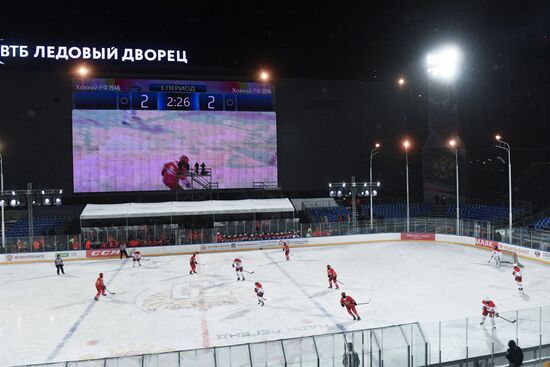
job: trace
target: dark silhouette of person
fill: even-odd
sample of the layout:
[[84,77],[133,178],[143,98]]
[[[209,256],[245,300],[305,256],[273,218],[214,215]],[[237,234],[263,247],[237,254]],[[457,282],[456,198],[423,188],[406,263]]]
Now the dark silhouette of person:
[[509,348],[506,353],[506,358],[508,359],[510,367],[514,367],[521,366],[523,362],[523,358],[524,358],[522,349],[518,346],[516,344],[514,340],[510,340],[508,343]]

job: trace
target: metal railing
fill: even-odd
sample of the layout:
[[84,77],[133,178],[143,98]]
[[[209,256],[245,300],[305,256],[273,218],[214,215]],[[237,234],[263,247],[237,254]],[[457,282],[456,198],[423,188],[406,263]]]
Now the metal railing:
[[[426,323],[415,323],[352,331],[344,331],[335,333],[217,347],[161,353],[34,365],[32,366],[79,367],[111,366],[122,367],[191,367],[314,366],[355,366],[345,362],[355,358],[360,360],[359,366],[370,367],[410,367],[434,365],[457,366],[473,365],[494,366],[502,365],[506,360],[503,354],[508,347],[508,341],[513,340],[526,351],[526,359],[541,361],[550,358],[550,307],[548,306],[499,313],[502,317],[517,321],[509,323],[497,317],[497,329],[491,329],[489,319],[486,326],[479,326],[480,316],[475,317]],[[483,364],[471,364],[482,360]],[[349,349],[350,342],[354,351]]]
[[[372,232],[368,221],[360,221],[354,226],[352,222],[300,223],[295,219],[277,219],[254,221],[217,222],[213,228],[187,229],[173,224],[144,226],[101,227],[83,228],[82,233],[73,235],[41,236],[33,236],[33,243],[29,242],[29,237],[7,237],[5,249],[0,248],[0,253],[59,251],[79,250],[91,248],[116,247],[121,243],[125,243],[129,246],[157,246],[195,244],[218,242],[222,240],[235,241],[227,237],[240,235],[263,234],[265,238],[314,237],[375,233],[405,232],[407,227],[406,218],[376,219]],[[448,234],[456,234],[499,241],[508,242],[508,231],[506,226],[499,226],[487,221],[471,220],[460,220],[458,233],[455,218],[410,218],[410,232]],[[511,243],[521,246],[550,252],[550,232],[533,230],[525,228],[514,228]],[[260,237],[249,236],[249,239],[263,239]],[[245,240],[242,235],[239,240]]]

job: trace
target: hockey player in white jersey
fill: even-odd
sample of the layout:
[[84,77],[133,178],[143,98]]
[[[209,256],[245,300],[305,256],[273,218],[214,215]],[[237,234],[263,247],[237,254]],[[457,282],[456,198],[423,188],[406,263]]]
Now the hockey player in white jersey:
[[499,316],[496,305],[491,299],[487,297],[483,300],[482,301],[482,317],[480,325],[484,325],[485,320],[488,315],[492,323],[491,324],[493,329],[496,329],[495,318]]
[[242,262],[240,258],[235,258],[233,262],[232,267],[235,269],[237,277],[237,281],[242,280],[244,281],[245,279],[243,272],[243,266]]
[[141,258],[141,255],[139,251],[134,251],[133,256],[133,267],[135,267],[136,263],[141,267],[142,266],[140,262]]
[[513,264],[513,270],[512,274],[513,274],[519,291],[523,291],[523,282],[522,284],[523,277],[522,272],[518,264]]

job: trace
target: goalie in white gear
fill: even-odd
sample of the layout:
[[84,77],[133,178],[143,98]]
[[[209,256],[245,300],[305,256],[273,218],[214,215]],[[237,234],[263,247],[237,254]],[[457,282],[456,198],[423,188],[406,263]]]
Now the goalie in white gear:
[[501,257],[502,259],[502,254],[498,243],[496,243],[493,247],[493,249],[491,257],[489,261],[489,263],[493,260],[495,261],[495,265],[496,267],[500,267]]

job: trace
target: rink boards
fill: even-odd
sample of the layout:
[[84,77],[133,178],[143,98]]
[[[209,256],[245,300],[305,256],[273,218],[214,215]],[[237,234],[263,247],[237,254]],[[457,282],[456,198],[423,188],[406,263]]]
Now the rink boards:
[[[550,264],[550,252],[543,251],[480,238],[442,234],[418,233],[403,233],[367,234],[342,236],[316,237],[289,239],[284,240],[293,248],[300,247],[333,246],[342,245],[365,244],[371,242],[398,241],[434,241],[440,243],[463,245],[481,249],[490,250],[498,243],[501,250],[517,252],[518,257]],[[227,242],[219,243],[211,243],[192,245],[180,245],[149,247],[133,247],[127,249],[129,253],[138,250],[145,256],[182,255],[196,252],[205,253],[271,249],[280,247],[280,240],[266,240],[262,241]],[[64,261],[110,259],[119,257],[119,250],[115,248],[107,249],[48,252],[19,253],[0,255],[0,264],[30,263],[37,262],[49,262],[55,260],[56,254],[60,254]]]

